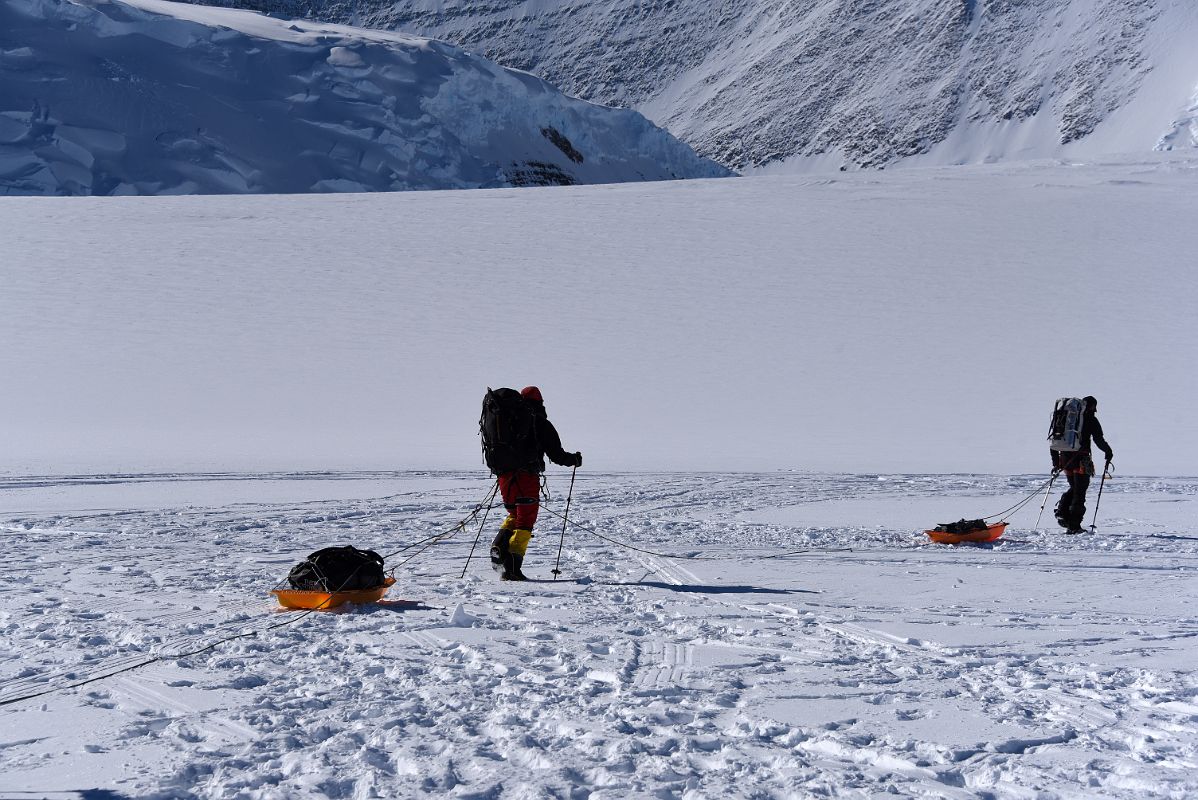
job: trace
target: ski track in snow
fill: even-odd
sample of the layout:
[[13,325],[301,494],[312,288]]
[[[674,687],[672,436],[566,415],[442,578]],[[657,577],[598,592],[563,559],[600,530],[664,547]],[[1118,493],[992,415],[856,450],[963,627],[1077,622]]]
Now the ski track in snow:
[[[1038,500],[1017,515],[1007,540],[993,546],[952,548],[927,544],[918,530],[950,506],[986,514],[1009,506],[1042,483],[1043,476],[579,475],[576,521],[645,550],[705,557],[687,561],[619,549],[576,528],[564,540],[562,581],[549,581],[559,533],[563,483],[556,475],[526,565],[534,583],[498,583],[483,552],[498,518],[494,510],[465,578],[459,577],[478,524],[436,544],[396,572],[400,581],[383,604],[308,617],[266,632],[295,613],[278,611],[265,592],[312,549],[350,542],[385,552],[453,527],[489,490],[486,477],[467,474],[361,474],[8,478],[0,489],[4,563],[11,565],[0,586],[0,700],[129,666],[150,656],[186,652],[236,632],[264,631],[194,655],[162,661],[88,685],[0,708],[0,794],[107,788],[120,797],[719,797],[1192,797],[1198,790],[1198,683],[1193,672],[1198,535],[1192,525],[1198,479],[1121,478],[1105,487],[1098,534],[1069,537],[1034,525]],[[119,500],[134,483],[149,488],[137,509],[122,508]],[[262,486],[262,502],[243,501],[246,486]],[[389,492],[366,497],[359,484]]]

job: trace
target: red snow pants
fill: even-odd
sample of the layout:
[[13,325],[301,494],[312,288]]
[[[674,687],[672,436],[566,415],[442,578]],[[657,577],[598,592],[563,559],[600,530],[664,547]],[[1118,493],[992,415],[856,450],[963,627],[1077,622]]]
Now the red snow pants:
[[539,500],[540,482],[538,474],[521,471],[505,473],[498,476],[499,487],[506,510],[513,519],[515,529],[532,530],[539,512]]

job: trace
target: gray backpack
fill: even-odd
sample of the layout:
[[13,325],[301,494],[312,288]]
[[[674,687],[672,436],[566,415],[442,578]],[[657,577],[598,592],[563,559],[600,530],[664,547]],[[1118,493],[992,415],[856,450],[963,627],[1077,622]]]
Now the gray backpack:
[[1085,407],[1082,398],[1058,398],[1054,407],[1048,435],[1050,450],[1060,452],[1077,452],[1082,446],[1082,429]]

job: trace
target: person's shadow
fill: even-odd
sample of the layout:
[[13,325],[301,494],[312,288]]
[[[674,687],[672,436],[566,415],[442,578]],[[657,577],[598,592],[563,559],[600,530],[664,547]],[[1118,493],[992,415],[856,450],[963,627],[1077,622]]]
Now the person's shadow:
[[804,593],[809,594],[820,594],[820,591],[797,589],[779,589],[753,586],[749,585],[723,585],[671,584],[660,581],[642,580],[627,582],[605,582],[595,581],[596,585],[657,588],[682,593],[713,594],[752,594],[785,595]]
[[401,613],[411,611],[422,611],[435,610],[433,607],[426,605],[422,602],[417,600],[404,600],[379,600],[371,605],[371,610],[377,609],[384,611]]

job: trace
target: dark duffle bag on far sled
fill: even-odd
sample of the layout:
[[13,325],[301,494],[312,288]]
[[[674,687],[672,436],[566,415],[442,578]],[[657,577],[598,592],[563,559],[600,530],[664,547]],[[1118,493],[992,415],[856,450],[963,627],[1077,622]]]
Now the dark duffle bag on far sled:
[[334,592],[376,588],[384,583],[383,558],[371,550],[361,550],[352,546],[326,548],[310,554],[305,561],[293,567],[288,576],[288,581],[292,589]]
[[956,522],[939,524],[934,530],[938,532],[942,532],[956,534],[965,534],[973,531],[986,529],[988,527],[985,521],[980,519],[974,520],[962,519]]

